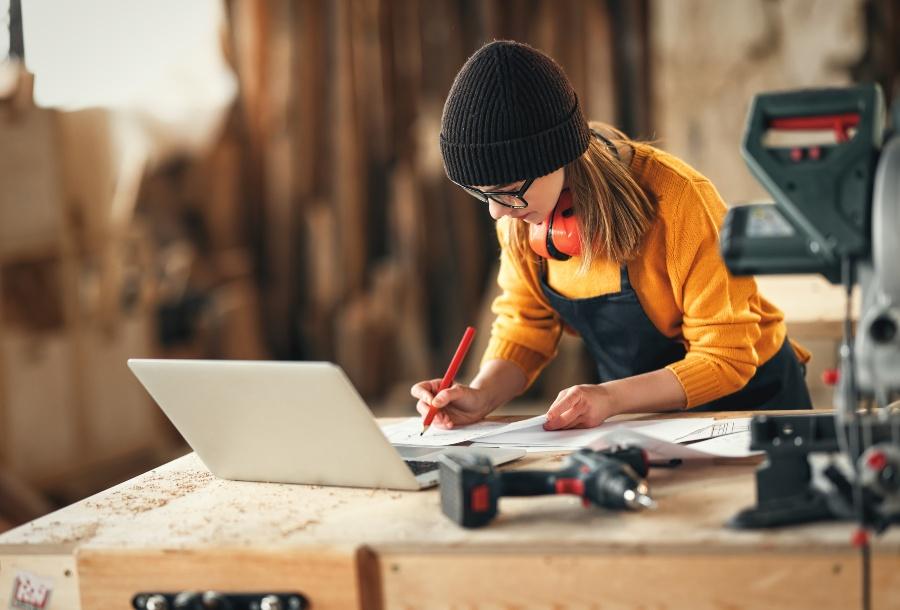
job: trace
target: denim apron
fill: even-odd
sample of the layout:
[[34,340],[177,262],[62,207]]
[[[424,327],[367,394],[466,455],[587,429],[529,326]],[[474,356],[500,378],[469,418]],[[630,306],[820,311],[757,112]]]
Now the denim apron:
[[[620,292],[579,299],[570,299],[558,293],[547,284],[545,271],[540,272],[542,289],[553,308],[567,324],[581,335],[590,354],[594,358],[601,383],[657,370],[684,358],[686,350],[680,341],[667,337],[657,329],[646,314],[629,280],[627,268],[624,264],[621,268],[621,283]],[[695,411],[761,410],[775,409],[811,409],[812,405],[804,377],[804,371],[786,337],[781,347],[767,362],[757,368],[756,373],[743,388],[733,393],[691,409]]]

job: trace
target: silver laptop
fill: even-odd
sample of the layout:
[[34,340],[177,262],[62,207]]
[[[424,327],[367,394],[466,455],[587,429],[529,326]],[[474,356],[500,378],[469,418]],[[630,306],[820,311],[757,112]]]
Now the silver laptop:
[[[435,448],[392,445],[382,432],[367,406],[340,367],[329,362],[296,362],[128,359],[129,367],[211,472],[221,478],[237,480],[416,490],[438,484],[437,458],[442,454],[475,451],[466,447]],[[478,448],[477,453],[489,456],[496,465],[524,456],[524,450]]]

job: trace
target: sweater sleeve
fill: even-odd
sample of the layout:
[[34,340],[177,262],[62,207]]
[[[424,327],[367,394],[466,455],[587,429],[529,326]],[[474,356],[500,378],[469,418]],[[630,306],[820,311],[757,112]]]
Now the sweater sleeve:
[[502,359],[510,361],[521,368],[527,379],[527,387],[533,383],[542,369],[555,357],[562,331],[562,324],[558,315],[543,298],[535,279],[524,266],[513,261],[506,245],[505,222],[498,222],[498,237],[501,248],[501,256],[498,283],[502,293],[493,301],[492,310],[496,317],[492,325],[490,340],[482,360]]
[[667,228],[667,268],[676,302],[683,312],[682,332],[687,344],[687,355],[666,367],[675,374],[685,391],[688,408],[700,405],[739,390],[753,377],[758,365],[758,356],[754,346],[760,336],[759,315],[752,310],[750,302],[757,291],[753,277],[734,277],[729,273],[719,252],[719,230],[726,211],[726,206],[712,184],[704,179],[688,183],[678,202],[674,216]]

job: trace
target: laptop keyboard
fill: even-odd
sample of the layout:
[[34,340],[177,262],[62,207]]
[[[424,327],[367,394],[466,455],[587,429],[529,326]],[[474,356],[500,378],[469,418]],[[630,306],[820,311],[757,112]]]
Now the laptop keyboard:
[[413,473],[415,475],[426,473],[438,469],[438,463],[434,461],[408,460],[404,460],[407,465]]

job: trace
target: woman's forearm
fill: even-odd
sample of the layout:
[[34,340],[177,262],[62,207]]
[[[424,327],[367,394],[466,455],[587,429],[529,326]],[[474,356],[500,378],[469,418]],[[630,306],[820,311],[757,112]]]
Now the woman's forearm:
[[522,393],[525,389],[527,381],[525,374],[519,366],[507,360],[499,359],[493,359],[483,363],[478,373],[470,384],[471,388],[482,390],[486,393],[486,400],[492,411]]
[[[603,384],[610,394],[611,401],[619,413],[671,411],[683,409],[686,404],[686,396],[680,383],[673,372],[667,369],[660,369],[656,371],[608,382]],[[492,411],[519,395],[525,390],[527,379],[521,368],[508,360],[494,359],[484,363],[476,376],[469,385],[486,393],[486,401]]]
[[611,395],[611,401],[617,411],[622,413],[670,411],[683,409],[686,405],[686,396],[681,384],[673,372],[668,369],[664,368],[658,370],[613,381],[603,384],[609,391]]

